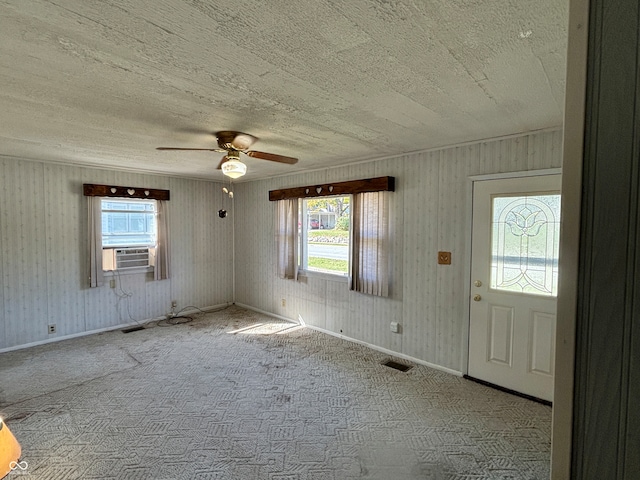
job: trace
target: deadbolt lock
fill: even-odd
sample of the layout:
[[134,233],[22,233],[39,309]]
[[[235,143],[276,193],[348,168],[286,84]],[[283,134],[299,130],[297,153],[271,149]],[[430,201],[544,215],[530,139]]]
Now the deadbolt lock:
[[482,286],[482,282],[480,280],[476,280],[475,282],[474,280],[474,286],[476,287],[480,287]]
[[481,300],[481,295],[477,294],[475,296],[474,294],[473,300],[477,302]]

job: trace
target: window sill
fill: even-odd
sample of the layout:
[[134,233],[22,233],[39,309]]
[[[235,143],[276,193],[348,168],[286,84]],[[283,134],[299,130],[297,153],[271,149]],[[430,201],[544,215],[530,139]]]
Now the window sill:
[[311,278],[315,278],[330,281],[341,283],[348,283],[349,278],[347,275],[343,275],[326,272],[317,271],[313,270],[299,270],[298,278],[304,277]]

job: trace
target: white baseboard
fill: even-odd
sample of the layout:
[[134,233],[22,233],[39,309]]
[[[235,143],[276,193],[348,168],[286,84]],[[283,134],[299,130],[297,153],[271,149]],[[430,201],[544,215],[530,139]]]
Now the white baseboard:
[[247,305],[240,303],[234,303],[239,307],[254,311],[274,318],[298,325],[302,324],[306,326],[303,322],[296,322],[296,321],[286,317],[273,313],[266,311]]
[[[61,336],[57,336],[52,338],[15,346],[0,349],[0,353],[8,352],[32,347],[61,341],[116,330],[123,329],[139,325],[144,325],[152,322],[166,319],[165,315],[160,316],[139,321],[130,322],[98,329]],[[218,305],[209,306],[198,309],[191,309],[180,313],[182,314],[192,314],[201,311],[205,312],[227,307],[231,305],[231,303],[226,303]]]
[[[451,369],[435,364],[404,354],[397,352],[325,329],[307,324],[303,320],[296,321],[280,315],[240,303],[234,303],[239,307],[272,317],[293,324],[302,325],[320,332],[355,343],[360,344],[377,351],[418,364],[422,365],[457,376],[463,376],[462,372]],[[163,320],[167,317],[163,316],[148,319],[137,322],[133,322],[62,336],[16,346],[0,349],[0,353],[8,352],[50,343],[91,335],[104,332],[127,328],[138,325],[144,325],[151,322]],[[232,305],[231,302],[222,304],[204,307],[199,309],[195,308],[180,312],[180,315],[187,314],[194,314],[204,310],[204,312],[221,309]]]
[[360,344],[389,355],[432,368],[441,371],[457,376],[462,377],[464,373],[422,360],[408,355],[397,352],[363,341],[346,336],[342,334],[311,325],[306,325],[306,327],[313,329],[317,331],[343,339],[355,343]]
[[399,358],[418,364],[422,365],[460,377],[464,376],[462,372],[438,365],[404,354],[397,352],[366,342],[346,336],[342,334],[311,325],[309,325],[302,321],[297,322],[291,319],[269,312],[244,304],[236,303],[237,306],[292,323],[304,325],[305,327],[358,344],[366,346],[374,350]]

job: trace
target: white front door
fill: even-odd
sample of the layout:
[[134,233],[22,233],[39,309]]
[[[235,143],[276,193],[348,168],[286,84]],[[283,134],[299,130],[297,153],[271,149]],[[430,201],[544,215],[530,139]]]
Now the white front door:
[[560,198],[560,175],[535,176],[473,182],[473,214],[469,354],[468,376],[518,392],[548,401],[553,401],[553,388],[558,267]]

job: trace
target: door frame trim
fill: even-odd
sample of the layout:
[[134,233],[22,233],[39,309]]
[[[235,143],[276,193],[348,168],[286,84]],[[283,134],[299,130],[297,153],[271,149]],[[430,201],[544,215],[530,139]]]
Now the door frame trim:
[[461,358],[461,370],[464,375],[468,375],[469,365],[469,359],[470,323],[471,319],[470,312],[471,303],[470,299],[472,278],[471,277],[472,251],[473,229],[473,194],[475,182],[482,181],[506,179],[512,179],[528,177],[554,175],[562,175],[562,168],[550,168],[546,169],[519,171],[468,176],[466,192],[467,196],[466,211],[468,212],[467,219],[467,229],[468,233],[465,239],[465,255],[468,260],[465,265],[465,269],[464,276],[466,279],[464,291],[464,310],[466,313],[466,327],[463,332],[462,344],[466,347],[462,349]]
[[479,181],[492,180],[538,176],[553,175],[562,174],[562,168],[549,168],[547,169],[531,170],[490,174],[486,174],[470,176],[467,178],[472,182]]

